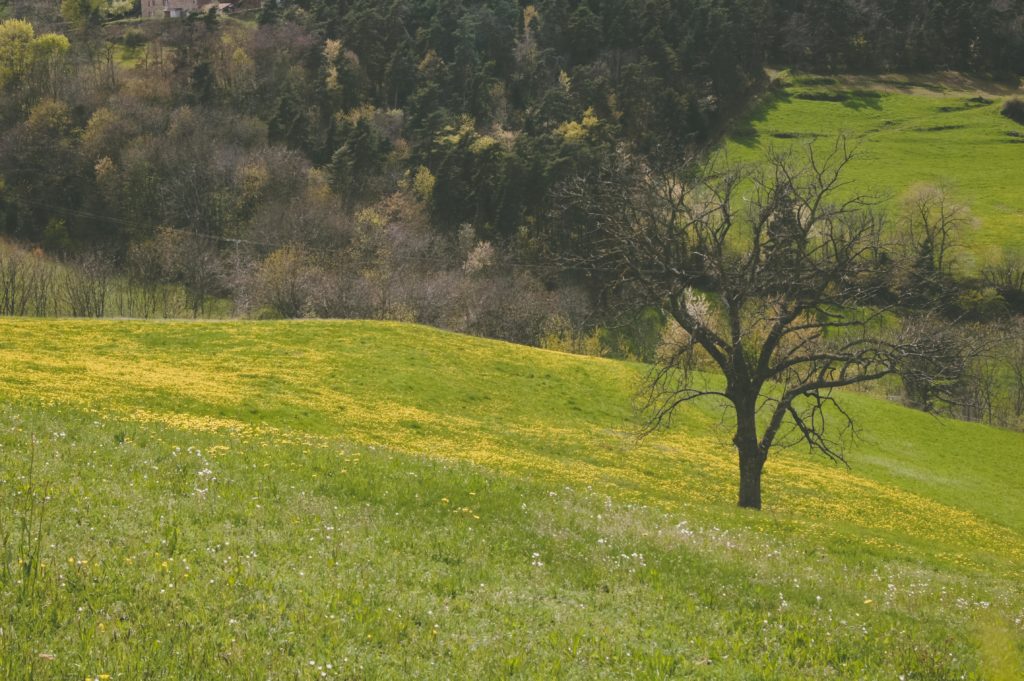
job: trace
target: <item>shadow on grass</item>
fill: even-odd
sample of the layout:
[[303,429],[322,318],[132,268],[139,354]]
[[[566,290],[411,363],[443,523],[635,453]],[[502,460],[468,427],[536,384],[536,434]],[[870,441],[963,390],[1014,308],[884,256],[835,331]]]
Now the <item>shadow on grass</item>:
[[[745,148],[755,148],[760,144],[762,136],[757,124],[765,121],[770,113],[781,105],[797,100],[838,103],[848,108],[858,110],[867,108],[881,110],[882,93],[869,90],[820,90],[799,92],[794,94],[782,87],[776,87],[765,94],[750,111],[728,134],[729,140]],[[816,134],[786,131],[769,134],[774,139],[789,140],[820,136]],[[823,78],[815,80],[816,84],[827,85],[833,81]]]
[[746,148],[758,148],[761,135],[756,124],[766,121],[770,113],[784,103],[789,103],[792,99],[790,93],[783,88],[777,87],[771,89],[758,99],[748,114],[740,119],[737,124],[727,135],[729,140]]
[[971,74],[949,71],[942,72],[871,75],[849,75],[837,77],[836,80],[851,88],[886,88],[896,92],[908,94],[918,91],[934,94],[967,93],[984,94],[990,96],[1010,96],[1020,93],[1021,79],[1016,75],[982,74]]
[[845,107],[857,110],[869,108],[879,110],[881,109],[882,94],[878,92],[869,90],[827,90],[823,91],[812,91],[797,93],[794,98],[809,101],[840,103]]
[[946,88],[936,82],[926,82],[922,80],[901,80],[890,78],[880,78],[876,81],[881,84],[901,90],[909,93],[916,89],[923,89],[938,93],[943,92]]

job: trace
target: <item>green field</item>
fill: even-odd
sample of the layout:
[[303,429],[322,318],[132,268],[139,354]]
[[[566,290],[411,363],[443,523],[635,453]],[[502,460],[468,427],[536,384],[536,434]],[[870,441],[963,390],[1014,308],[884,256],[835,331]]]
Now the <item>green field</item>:
[[784,73],[777,76],[785,86],[766,96],[752,114],[734,130],[725,149],[732,160],[754,160],[766,146],[781,148],[806,140],[817,140],[819,144],[831,143],[839,134],[847,135],[859,152],[846,177],[858,191],[882,194],[895,202],[916,184],[948,186],[955,200],[968,207],[977,223],[964,238],[971,252],[964,257],[966,267],[988,258],[995,247],[1024,248],[1024,127],[1001,115],[1002,103],[1011,96],[1024,96],[1024,91],[950,74],[932,76],[844,77],[828,78]]
[[865,426],[846,470],[797,451],[782,453],[767,463],[764,513],[734,508],[735,465],[721,411],[712,404],[684,410],[671,430],[637,444],[630,398],[643,367],[501,344],[407,325],[362,322],[222,323],[0,320],[0,679],[345,679],[382,678],[1020,679],[1024,674],[1024,435],[942,420],[853,393],[849,404]]

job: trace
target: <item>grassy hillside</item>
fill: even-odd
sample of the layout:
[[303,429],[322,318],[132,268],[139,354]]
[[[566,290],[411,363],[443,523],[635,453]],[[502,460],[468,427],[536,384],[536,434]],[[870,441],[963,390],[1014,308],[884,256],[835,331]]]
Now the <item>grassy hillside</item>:
[[782,74],[785,88],[767,98],[746,123],[737,128],[726,147],[731,158],[751,161],[766,146],[783,147],[801,139],[833,140],[840,133],[848,135],[859,147],[859,156],[847,176],[859,191],[878,191],[897,199],[915,184],[924,183],[949,186],[955,199],[969,206],[979,225],[966,238],[976,259],[985,257],[993,246],[1024,246],[1024,127],[999,114],[1003,103],[1010,96],[1024,96],[1024,92],[953,74],[934,76],[843,77],[831,78]]
[[642,367],[535,350],[404,325],[373,323],[161,323],[4,320],[0,326],[0,675],[6,678],[311,678],[698,678],[1015,679],[1024,671],[1024,503],[1024,436],[934,418],[853,394],[851,404],[866,426],[849,471],[792,451],[768,463],[764,514],[733,508],[735,466],[720,412],[711,405],[684,411],[671,431],[636,444],[629,399]]

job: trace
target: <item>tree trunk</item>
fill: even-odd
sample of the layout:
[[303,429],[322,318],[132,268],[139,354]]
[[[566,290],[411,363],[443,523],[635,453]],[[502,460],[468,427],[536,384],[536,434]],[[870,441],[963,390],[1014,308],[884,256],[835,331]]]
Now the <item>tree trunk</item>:
[[742,508],[746,508],[760,510],[762,506],[761,495],[761,480],[763,465],[760,454],[756,452],[753,456],[740,452],[739,461],[740,476],[738,505]]
[[737,428],[734,440],[738,455],[740,480],[738,505],[743,508],[760,510],[762,505],[761,498],[761,477],[765,458],[761,451],[757,434],[756,403],[752,400],[741,400],[736,402]]

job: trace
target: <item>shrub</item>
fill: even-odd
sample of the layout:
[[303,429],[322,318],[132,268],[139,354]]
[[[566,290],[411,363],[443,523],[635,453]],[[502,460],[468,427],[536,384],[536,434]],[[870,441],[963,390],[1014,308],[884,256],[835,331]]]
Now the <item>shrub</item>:
[[104,317],[114,274],[114,263],[111,258],[101,253],[89,253],[69,262],[64,270],[61,289],[68,310],[73,317]]
[[1005,102],[1001,113],[1008,118],[1024,126],[1024,100],[1020,99],[1010,99]]
[[25,316],[30,315],[45,316],[52,307],[54,295],[54,269],[51,264],[45,261],[41,251],[29,252],[0,241],[0,314],[4,315]]
[[138,29],[129,29],[124,34],[122,39],[125,47],[132,49],[139,48],[148,42],[148,38],[144,32]]
[[260,264],[255,273],[255,297],[260,307],[258,313],[263,319],[272,312],[279,318],[297,318],[303,316],[320,274],[318,268],[311,264],[306,253],[299,248],[288,246],[275,251]]
[[542,328],[542,336],[539,341],[540,348],[581,355],[600,356],[607,354],[607,350],[602,344],[599,330],[588,330],[573,323],[565,313],[558,312],[548,317],[545,321]]
[[991,287],[976,289],[969,289],[959,294],[955,301],[955,309],[957,316],[967,321],[976,321],[980,322],[995,321],[1006,317],[1009,309],[1005,300],[995,288]]

